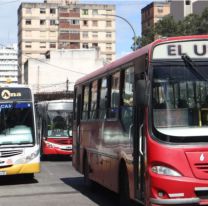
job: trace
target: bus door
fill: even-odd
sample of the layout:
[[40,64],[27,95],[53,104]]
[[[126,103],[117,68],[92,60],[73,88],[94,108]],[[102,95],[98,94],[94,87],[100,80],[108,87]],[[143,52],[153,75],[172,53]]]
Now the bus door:
[[[134,129],[133,132],[133,154],[134,174],[134,179],[135,199],[136,199],[143,202],[144,198],[145,186],[145,139],[143,131],[144,131],[144,118],[145,112],[144,110],[145,108],[137,104],[136,103],[136,98],[135,98],[138,93],[135,88],[134,97],[134,110],[133,115],[134,113],[133,120]],[[143,79],[144,78],[144,74],[140,73],[142,74],[136,75],[135,82],[139,79]]]
[[74,128],[76,131],[76,136],[74,138],[76,142],[75,146],[77,147],[75,148],[76,154],[76,168],[79,169],[80,169],[80,128],[81,112],[81,89],[80,92],[78,88],[77,87],[76,94],[76,98],[75,105],[76,103],[75,111],[76,109],[75,114],[75,128]]

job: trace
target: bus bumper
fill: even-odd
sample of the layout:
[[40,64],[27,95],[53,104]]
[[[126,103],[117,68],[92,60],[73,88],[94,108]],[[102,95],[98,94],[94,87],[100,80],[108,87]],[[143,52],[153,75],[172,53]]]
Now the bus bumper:
[[30,163],[26,164],[21,164],[13,165],[9,167],[3,168],[0,169],[0,176],[7,175],[24,174],[39,173],[40,171],[40,163]]
[[154,174],[152,173],[150,176],[150,187],[148,188],[151,188],[149,192],[150,193],[149,200],[150,206],[155,206],[180,205],[180,206],[187,205],[208,205],[208,180],[200,180],[195,178],[185,177],[173,177]]
[[72,150],[68,150],[59,148],[44,148],[43,151],[43,155],[72,155]]

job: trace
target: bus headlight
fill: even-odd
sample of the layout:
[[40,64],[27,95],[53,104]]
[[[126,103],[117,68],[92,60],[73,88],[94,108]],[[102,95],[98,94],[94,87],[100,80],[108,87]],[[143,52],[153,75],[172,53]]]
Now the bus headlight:
[[36,150],[30,154],[26,156],[25,160],[27,161],[25,162],[28,162],[36,158],[39,154],[39,150],[40,149]]
[[164,166],[153,166],[152,168],[152,172],[153,172],[160,175],[173,176],[178,177],[182,176],[181,174],[174,170]]
[[37,149],[31,153],[26,155],[25,157],[21,156],[20,158],[15,161],[15,164],[23,164],[27,163],[31,161],[37,157],[39,155],[40,151],[41,150]]

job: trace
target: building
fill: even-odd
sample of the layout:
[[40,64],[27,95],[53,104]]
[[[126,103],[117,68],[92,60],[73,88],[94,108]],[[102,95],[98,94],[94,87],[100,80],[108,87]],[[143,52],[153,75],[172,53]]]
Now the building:
[[[115,5],[82,4],[74,0],[45,0],[44,3],[22,3],[18,10],[18,42],[19,54],[18,59],[21,77],[25,77],[24,76],[24,64],[28,58],[42,59],[45,55],[45,52],[60,49],[82,49],[99,48],[101,57],[105,62],[109,62],[115,59],[115,16],[110,16],[115,14]],[[22,78],[20,81],[24,83]]]
[[155,24],[156,23],[165,16],[167,15],[171,15],[176,21],[182,20],[188,15],[193,13],[201,15],[201,14],[206,7],[208,7],[208,1],[202,0],[165,0],[163,1],[154,1],[146,6],[141,10],[142,18],[142,35],[148,28],[152,28]]
[[18,83],[18,64],[17,57],[18,59],[17,50],[17,46],[18,45],[14,44],[6,47],[1,47],[0,50],[0,83]]
[[[27,60],[25,64],[25,68],[24,79],[25,83],[29,85],[33,90],[34,94],[41,93],[63,91],[73,91],[76,80],[84,75],[89,73],[103,66],[103,59],[100,58],[99,54],[99,50],[94,48],[89,49],[64,49],[53,51],[48,52],[45,59],[40,60],[31,58]],[[82,61],[80,61],[80,56],[82,57]]]
[[174,18],[174,19],[178,21],[178,20],[182,20],[188,15],[193,13],[201,15],[201,14],[206,7],[208,7],[208,1],[202,0],[188,0],[174,1],[172,0],[171,3],[171,8],[170,13]]
[[142,34],[149,28],[150,28],[154,27],[155,23],[156,23],[160,20],[165,16],[170,14],[170,5],[169,1],[155,1],[145,6],[147,7],[142,8],[141,12],[142,20]]

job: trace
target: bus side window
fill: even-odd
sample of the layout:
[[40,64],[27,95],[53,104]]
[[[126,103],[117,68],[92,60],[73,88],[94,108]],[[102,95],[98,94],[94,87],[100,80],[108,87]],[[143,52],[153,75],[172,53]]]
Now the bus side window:
[[99,119],[104,119],[106,117],[107,101],[107,80],[108,79],[104,78],[100,80],[99,94],[100,98],[99,99]]
[[121,114],[121,119],[124,129],[125,132],[128,132],[129,129],[132,124],[133,120],[133,94],[134,76],[134,69],[132,66],[124,71],[124,79],[122,95],[122,99]]
[[83,120],[87,120],[88,119],[89,105],[89,86],[85,86],[84,88],[83,97],[83,103],[82,107],[83,105],[82,110],[82,118]]
[[90,119],[96,119],[97,117],[97,100],[98,94],[97,96],[98,81],[94,81],[92,84],[91,90],[90,94],[91,92],[91,97],[90,112]]
[[120,97],[120,72],[116,72],[118,73],[113,74],[111,78],[111,90],[110,107],[108,113],[108,117],[111,118],[117,118],[119,113]]

